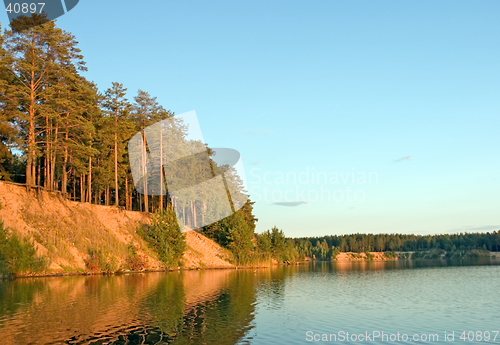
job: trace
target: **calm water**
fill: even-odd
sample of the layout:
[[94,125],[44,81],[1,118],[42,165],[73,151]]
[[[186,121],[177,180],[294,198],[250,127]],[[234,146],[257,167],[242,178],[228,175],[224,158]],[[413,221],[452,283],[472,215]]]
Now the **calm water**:
[[[297,344],[322,343],[361,344],[365,343],[386,344],[404,343],[419,344],[449,344],[454,331],[455,343],[500,343],[500,334],[493,340],[500,327],[500,267],[497,262],[454,263],[437,261],[325,263],[254,270],[218,270],[102,276],[48,278],[0,281],[0,344]],[[369,335],[367,342],[353,339],[353,335]],[[348,331],[350,339],[341,341]],[[326,341],[314,342],[314,338]],[[406,334],[408,342],[402,341]],[[329,339],[322,339],[324,333]],[[445,331],[449,339],[445,341]],[[399,331],[400,342],[396,337]]]

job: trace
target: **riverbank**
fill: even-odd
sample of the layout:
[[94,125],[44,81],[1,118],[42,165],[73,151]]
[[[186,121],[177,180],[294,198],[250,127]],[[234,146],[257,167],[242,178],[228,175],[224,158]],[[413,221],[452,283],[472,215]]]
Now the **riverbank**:
[[386,261],[409,260],[423,260],[446,259],[466,259],[489,258],[500,258],[500,252],[492,252],[485,250],[479,250],[475,249],[467,250],[461,250],[447,251],[440,249],[432,249],[434,250],[405,252],[363,252],[359,253],[351,252],[343,252],[338,254],[332,261],[342,262],[345,261]]
[[21,238],[25,238],[34,244],[38,256],[44,256],[48,262],[47,268],[42,272],[26,272],[18,275],[23,276],[44,276],[84,274],[91,274],[107,272],[162,271],[181,269],[234,268],[232,254],[210,239],[194,231],[185,231],[187,247],[182,259],[180,267],[165,267],[158,259],[155,253],[137,233],[138,229],[149,225],[151,214],[134,211],[127,211],[120,207],[97,205],[72,201],[65,198],[59,193],[40,189],[32,189],[0,180],[0,220],[2,220],[10,235],[14,234]]
[[[186,248],[179,267],[166,267],[159,261],[155,251],[151,249],[138,233],[141,228],[149,226],[152,214],[135,211],[127,211],[120,207],[99,205],[70,201],[58,192],[47,191],[42,188],[28,189],[24,186],[0,181],[0,219],[4,224],[9,236],[15,235],[32,243],[36,249],[36,256],[46,258],[47,268],[35,273],[25,269],[15,276],[52,276],[169,271],[181,270],[255,268],[274,266],[280,264],[275,260],[267,259],[259,263],[243,266],[236,266],[233,254],[212,240],[193,230],[185,229],[186,241]],[[416,252],[339,252],[333,260],[338,262],[361,261],[383,261],[407,259],[456,259],[495,256],[500,258],[500,253],[476,250],[446,252],[440,249]],[[283,264],[299,264],[287,261]]]
[[345,261],[362,261],[366,260],[373,261],[379,261],[398,260],[398,256],[393,254],[392,252],[363,252],[359,253],[351,252],[342,252],[338,254],[331,260],[340,262]]

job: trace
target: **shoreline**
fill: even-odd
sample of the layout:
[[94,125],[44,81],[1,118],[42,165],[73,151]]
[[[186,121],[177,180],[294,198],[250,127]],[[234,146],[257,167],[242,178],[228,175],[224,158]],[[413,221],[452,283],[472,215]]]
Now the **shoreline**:
[[491,252],[491,255],[477,258],[414,258],[396,258],[381,260],[366,259],[362,260],[308,260],[288,263],[281,263],[264,266],[243,266],[221,267],[174,268],[162,269],[156,269],[137,271],[125,270],[114,272],[77,272],[28,274],[21,274],[13,276],[6,276],[0,277],[0,281],[7,280],[13,280],[31,278],[45,278],[68,277],[93,276],[108,276],[134,274],[163,273],[193,271],[227,270],[248,270],[267,269],[282,266],[288,267],[291,266],[297,266],[306,264],[327,262],[334,263],[377,263],[386,262],[409,261],[448,261],[446,260],[462,261],[482,259],[499,260],[500,264],[500,252]]
[[0,280],[11,280],[27,278],[44,278],[65,277],[88,276],[107,276],[120,275],[133,274],[156,273],[166,273],[175,272],[196,271],[219,270],[243,270],[271,268],[277,266],[286,266],[283,264],[277,264],[279,265],[259,266],[244,266],[222,267],[214,267],[192,268],[184,268],[162,269],[157,269],[137,271],[131,271],[127,270],[114,272],[66,272],[31,274],[20,274],[12,276],[0,276]]

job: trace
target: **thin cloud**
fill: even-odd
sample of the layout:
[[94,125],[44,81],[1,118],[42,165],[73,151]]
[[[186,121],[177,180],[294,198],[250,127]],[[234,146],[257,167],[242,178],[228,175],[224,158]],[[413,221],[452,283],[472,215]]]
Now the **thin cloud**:
[[398,163],[406,161],[410,161],[412,160],[412,156],[404,156],[406,157],[402,157],[392,162],[394,163]]
[[277,202],[273,203],[274,205],[290,207],[294,207],[299,206],[304,204],[308,204],[308,202],[304,201],[296,201],[294,202]]

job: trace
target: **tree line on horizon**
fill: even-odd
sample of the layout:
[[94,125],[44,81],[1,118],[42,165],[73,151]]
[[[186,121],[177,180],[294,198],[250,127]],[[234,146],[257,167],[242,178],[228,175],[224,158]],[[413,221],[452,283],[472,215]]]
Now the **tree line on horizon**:
[[310,248],[309,254],[314,256],[319,259],[329,259],[335,254],[342,252],[354,252],[358,253],[365,252],[402,252],[429,251],[437,249],[443,250],[449,252],[475,250],[484,250],[496,252],[500,251],[500,231],[494,231],[485,233],[466,233],[450,234],[428,235],[402,234],[361,234],[363,233],[352,234],[297,238],[295,241],[305,241],[309,242],[308,248]]
[[431,252],[435,250],[441,250],[449,253],[466,252],[474,250],[496,252],[500,252],[500,231],[481,233],[465,233],[430,235],[400,234],[369,234],[363,233],[310,237],[289,238],[285,236],[284,232],[276,227],[256,235],[255,249],[257,252],[266,253],[272,258],[279,262],[303,260],[307,258],[321,260],[332,260],[341,252],[365,253],[374,252],[384,252],[392,255],[396,252]]

